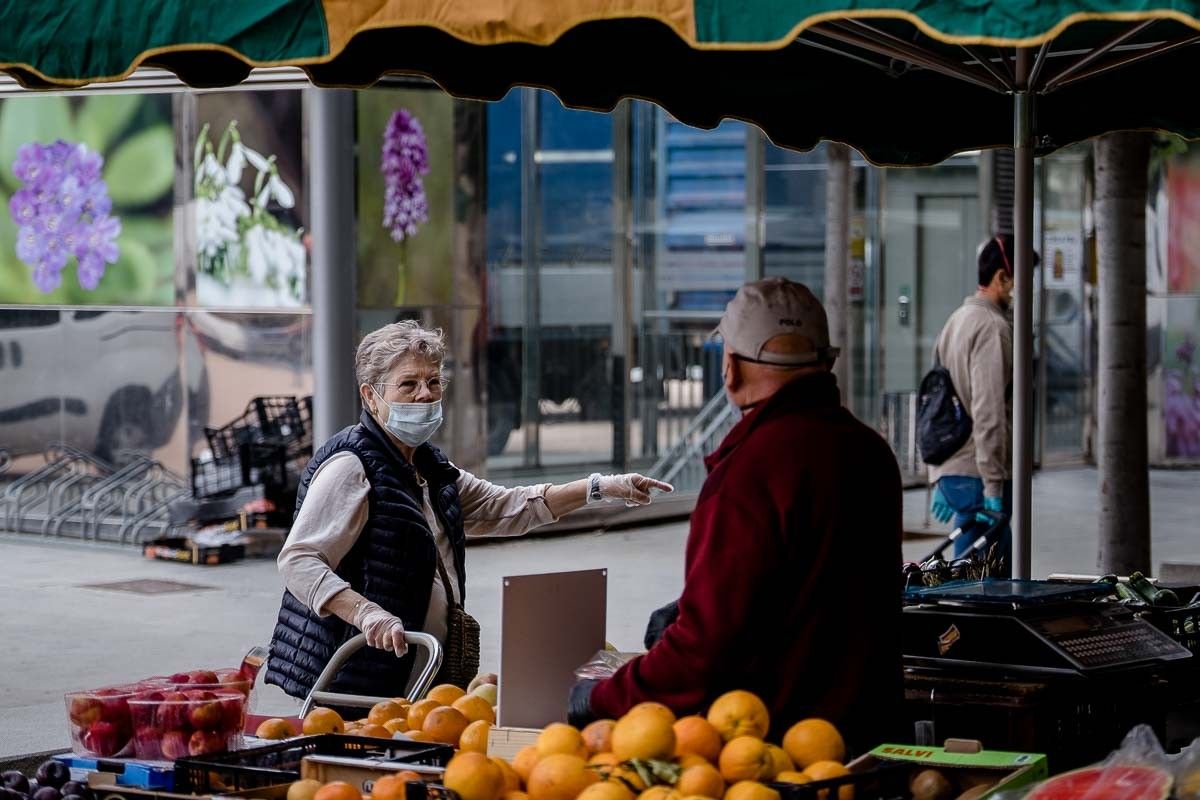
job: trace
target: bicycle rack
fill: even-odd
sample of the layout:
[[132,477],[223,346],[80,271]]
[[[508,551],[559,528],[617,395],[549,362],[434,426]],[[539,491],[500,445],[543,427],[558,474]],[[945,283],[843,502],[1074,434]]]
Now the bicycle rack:
[[154,466],[155,462],[143,456],[138,456],[117,471],[90,486],[75,501],[44,520],[41,531],[43,535],[58,537],[64,536],[64,528],[68,528],[70,535],[80,539],[97,538],[96,529],[102,514],[120,503],[125,487],[138,480]]
[[[192,497],[190,489],[178,489],[175,493],[164,497],[161,501],[150,507],[121,526],[118,538],[121,543],[130,543],[139,544],[151,539],[161,537],[174,527],[169,521],[168,516],[169,505],[176,500]],[[158,529],[152,533],[151,529],[156,527]]]
[[101,480],[112,473],[112,466],[90,454],[61,443],[53,443],[45,452],[46,465],[18,479],[8,486],[0,497],[5,530],[30,533],[42,533],[42,527],[36,524],[52,518],[57,511],[74,503],[91,484]]

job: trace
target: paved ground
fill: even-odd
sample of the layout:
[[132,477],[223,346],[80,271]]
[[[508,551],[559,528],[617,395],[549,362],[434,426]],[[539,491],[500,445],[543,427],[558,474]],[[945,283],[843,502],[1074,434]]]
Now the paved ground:
[[[272,561],[249,561],[211,569],[144,561],[130,549],[39,540],[28,536],[0,534],[0,621],[0,757],[66,746],[62,696],[66,691],[184,669],[233,665],[249,647],[268,641],[282,588]],[[601,567],[609,568],[609,639],[620,648],[638,648],[648,612],[679,594],[686,521],[619,531],[499,542],[471,547],[468,594],[471,610],[483,627],[483,667],[494,670],[498,659],[498,602],[501,578],[506,575]],[[1035,482],[1035,574],[1091,570],[1095,562],[1095,472],[1086,468],[1042,473]],[[1200,508],[1200,472],[1153,472],[1154,560],[1200,560],[1200,540],[1196,528],[1196,510]],[[122,581],[170,580],[196,584],[183,592],[151,595],[96,588],[94,584]],[[912,530],[923,526],[924,492],[911,492],[906,498],[907,527]],[[262,692],[260,700],[267,710],[287,710],[288,699]],[[906,557],[916,557],[930,547],[929,540],[907,542]]]

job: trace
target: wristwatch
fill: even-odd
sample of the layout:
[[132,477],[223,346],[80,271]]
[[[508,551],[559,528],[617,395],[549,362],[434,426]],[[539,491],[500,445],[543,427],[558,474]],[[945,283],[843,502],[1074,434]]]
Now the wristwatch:
[[603,496],[600,490],[600,481],[601,477],[600,473],[592,473],[588,479],[588,488],[587,503],[594,503],[603,501]]

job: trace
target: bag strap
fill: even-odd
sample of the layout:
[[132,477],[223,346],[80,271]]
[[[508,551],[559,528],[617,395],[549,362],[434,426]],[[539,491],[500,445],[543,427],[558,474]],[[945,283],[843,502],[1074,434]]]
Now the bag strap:
[[934,345],[932,354],[933,358],[933,368],[941,368],[942,366],[939,355],[940,342],[944,333],[944,329],[940,333]]
[[440,554],[440,550],[435,540],[435,553],[438,572],[446,593],[448,610],[452,610],[459,605],[452,589],[452,585]]

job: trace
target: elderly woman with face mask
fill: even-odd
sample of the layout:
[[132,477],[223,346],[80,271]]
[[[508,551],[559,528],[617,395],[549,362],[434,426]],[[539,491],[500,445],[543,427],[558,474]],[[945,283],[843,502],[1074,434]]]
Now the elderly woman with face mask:
[[592,476],[566,484],[503,488],[456,467],[440,450],[428,443],[442,422],[442,400],[448,385],[442,371],[445,350],[441,330],[426,330],[411,320],[388,325],[367,335],[358,347],[355,367],[363,410],[359,423],[336,434],[317,451],[300,480],[294,524],[277,562],[286,586],[272,643],[266,679],[294,697],[305,697],[337,648],[361,630],[369,643],[342,667],[328,690],[356,695],[393,696],[404,692],[412,665],[404,637],[405,630],[424,632],[445,641],[449,607],[462,602],[466,587],[465,537],[520,535],[591,503],[617,501],[629,504],[649,504],[651,490],[672,491],[672,486],[635,474]]

